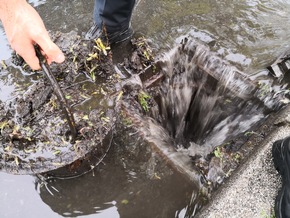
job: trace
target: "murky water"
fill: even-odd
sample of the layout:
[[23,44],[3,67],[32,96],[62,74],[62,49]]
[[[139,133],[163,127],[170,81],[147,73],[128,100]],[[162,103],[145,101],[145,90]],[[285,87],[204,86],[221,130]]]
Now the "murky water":
[[[37,177],[27,176],[17,176],[0,173],[1,180],[0,181],[0,211],[1,217],[28,217],[32,218],[45,217],[100,217],[104,218],[131,217],[173,217],[177,214],[183,213],[183,209],[188,202],[185,200],[189,197],[190,183],[184,183],[182,178],[173,175],[154,180],[147,178],[137,165],[136,168],[129,168],[114,162],[112,154],[105,162],[106,166],[101,166],[97,170],[76,179],[51,181],[46,185],[40,185],[37,181]],[[173,191],[170,187],[176,187]]]
[[[129,169],[114,160],[113,155],[105,161],[106,164],[95,171],[82,177],[72,180],[63,180],[53,181],[48,184],[48,189],[35,184],[36,178],[29,176],[16,176],[0,173],[0,217],[73,217],[77,216],[92,217],[176,217],[183,217],[184,211],[189,201],[192,187],[176,174],[160,179],[153,180],[145,176],[136,163],[134,167]],[[187,1],[150,1],[140,0],[133,16],[133,27],[137,34],[142,34],[151,39],[154,47],[159,51],[164,51],[173,46],[185,35],[189,35],[208,43],[212,50],[216,51],[223,57],[248,74],[254,74],[263,69],[284,51],[288,49],[290,31],[287,25],[289,18],[290,2],[286,0],[273,0],[267,1],[249,0],[235,1],[225,0],[219,1],[209,0]],[[91,24],[93,1],[81,0],[82,1],[30,0],[41,14],[48,29],[66,32],[76,30],[80,33],[86,30]],[[0,59],[7,59],[10,55],[10,51],[2,29],[1,28],[0,41],[1,48]],[[0,100],[9,99],[9,94],[12,90],[5,89],[5,75],[1,75],[0,87],[1,91]]]
[[215,50],[226,59],[234,63],[246,72],[252,73],[266,66],[282,52],[289,49],[289,28],[284,24],[289,22],[288,12],[290,8],[290,3],[286,0],[269,1],[253,0],[233,0],[235,1],[224,0],[218,1],[212,0],[196,1],[163,1],[157,1],[149,3],[146,1],[140,1],[138,13],[135,17],[135,23],[144,23],[144,26],[137,24],[137,30],[152,37],[154,41],[158,42],[158,48],[165,48],[172,46],[172,42],[177,41],[184,35],[190,35],[210,44],[213,50]]
[[177,143],[187,148],[191,142],[196,143],[192,147],[203,150],[198,152],[199,155],[206,155],[217,145],[224,143],[228,140],[247,130],[260,120],[266,116],[263,112],[265,107],[262,103],[260,99],[255,99],[256,87],[252,81],[235,67],[229,65],[221,59],[213,54],[208,48],[194,40],[185,40],[184,44],[171,50],[162,60],[163,70],[166,76],[162,85],[157,99],[160,99],[159,105],[159,109],[155,118],[162,117],[160,121]]

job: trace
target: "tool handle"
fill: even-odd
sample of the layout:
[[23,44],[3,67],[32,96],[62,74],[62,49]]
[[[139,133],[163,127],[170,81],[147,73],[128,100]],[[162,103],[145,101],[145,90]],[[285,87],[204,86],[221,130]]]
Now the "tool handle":
[[51,86],[52,85],[54,93],[55,93],[60,104],[62,110],[68,122],[71,132],[72,138],[72,142],[74,142],[77,135],[77,133],[75,121],[73,114],[70,107],[67,102],[61,89],[54,76],[51,72],[49,66],[47,62],[47,60],[44,55],[41,54],[40,48],[37,44],[35,47],[36,56],[38,57],[40,65],[44,73],[50,82]]

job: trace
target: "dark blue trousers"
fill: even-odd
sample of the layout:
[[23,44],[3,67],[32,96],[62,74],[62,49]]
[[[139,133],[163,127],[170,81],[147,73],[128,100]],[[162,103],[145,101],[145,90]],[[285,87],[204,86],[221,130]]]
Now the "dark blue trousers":
[[135,4],[135,0],[95,0],[94,13],[94,20],[96,25],[101,28],[105,26],[107,31],[110,32],[114,32],[123,30],[129,27],[133,9]]

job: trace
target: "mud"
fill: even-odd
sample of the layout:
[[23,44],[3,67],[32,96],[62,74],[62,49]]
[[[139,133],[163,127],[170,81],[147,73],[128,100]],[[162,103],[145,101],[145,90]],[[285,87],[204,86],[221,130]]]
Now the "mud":
[[[100,45],[93,42],[83,42],[76,33],[72,32],[68,34],[57,33],[52,36],[54,40],[61,48],[67,57],[67,61],[60,65],[52,65],[51,69],[65,95],[67,101],[71,105],[76,122],[78,133],[75,143],[70,142],[70,129],[49,83],[41,71],[32,72],[16,54],[6,62],[1,71],[8,71],[12,68],[17,69],[23,74],[37,75],[38,79],[31,79],[27,82],[13,84],[18,87],[10,101],[1,102],[1,134],[0,138],[2,143],[1,150],[1,168],[9,173],[20,174],[33,174],[46,172],[69,165],[66,173],[62,172],[61,176],[73,176],[93,168],[96,162],[100,161],[106,153],[110,145],[110,140],[103,144],[105,138],[112,138],[112,127],[116,119],[115,106],[115,86],[117,78],[114,74],[110,53],[105,50],[98,51]],[[88,160],[87,154],[94,151],[95,161]],[[102,60],[102,67],[98,66]]]

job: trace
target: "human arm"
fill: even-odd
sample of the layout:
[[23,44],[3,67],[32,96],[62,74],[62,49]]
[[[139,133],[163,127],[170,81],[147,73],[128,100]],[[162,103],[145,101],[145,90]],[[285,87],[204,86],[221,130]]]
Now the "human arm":
[[26,62],[31,68],[35,70],[40,68],[38,59],[36,56],[34,48],[35,44],[39,45],[44,55],[47,57],[48,63],[50,63],[53,61],[59,63],[63,62],[65,58],[63,54],[56,44],[52,42],[41,18],[34,8],[25,0],[0,0],[0,19],[3,25],[9,42],[11,46]]

